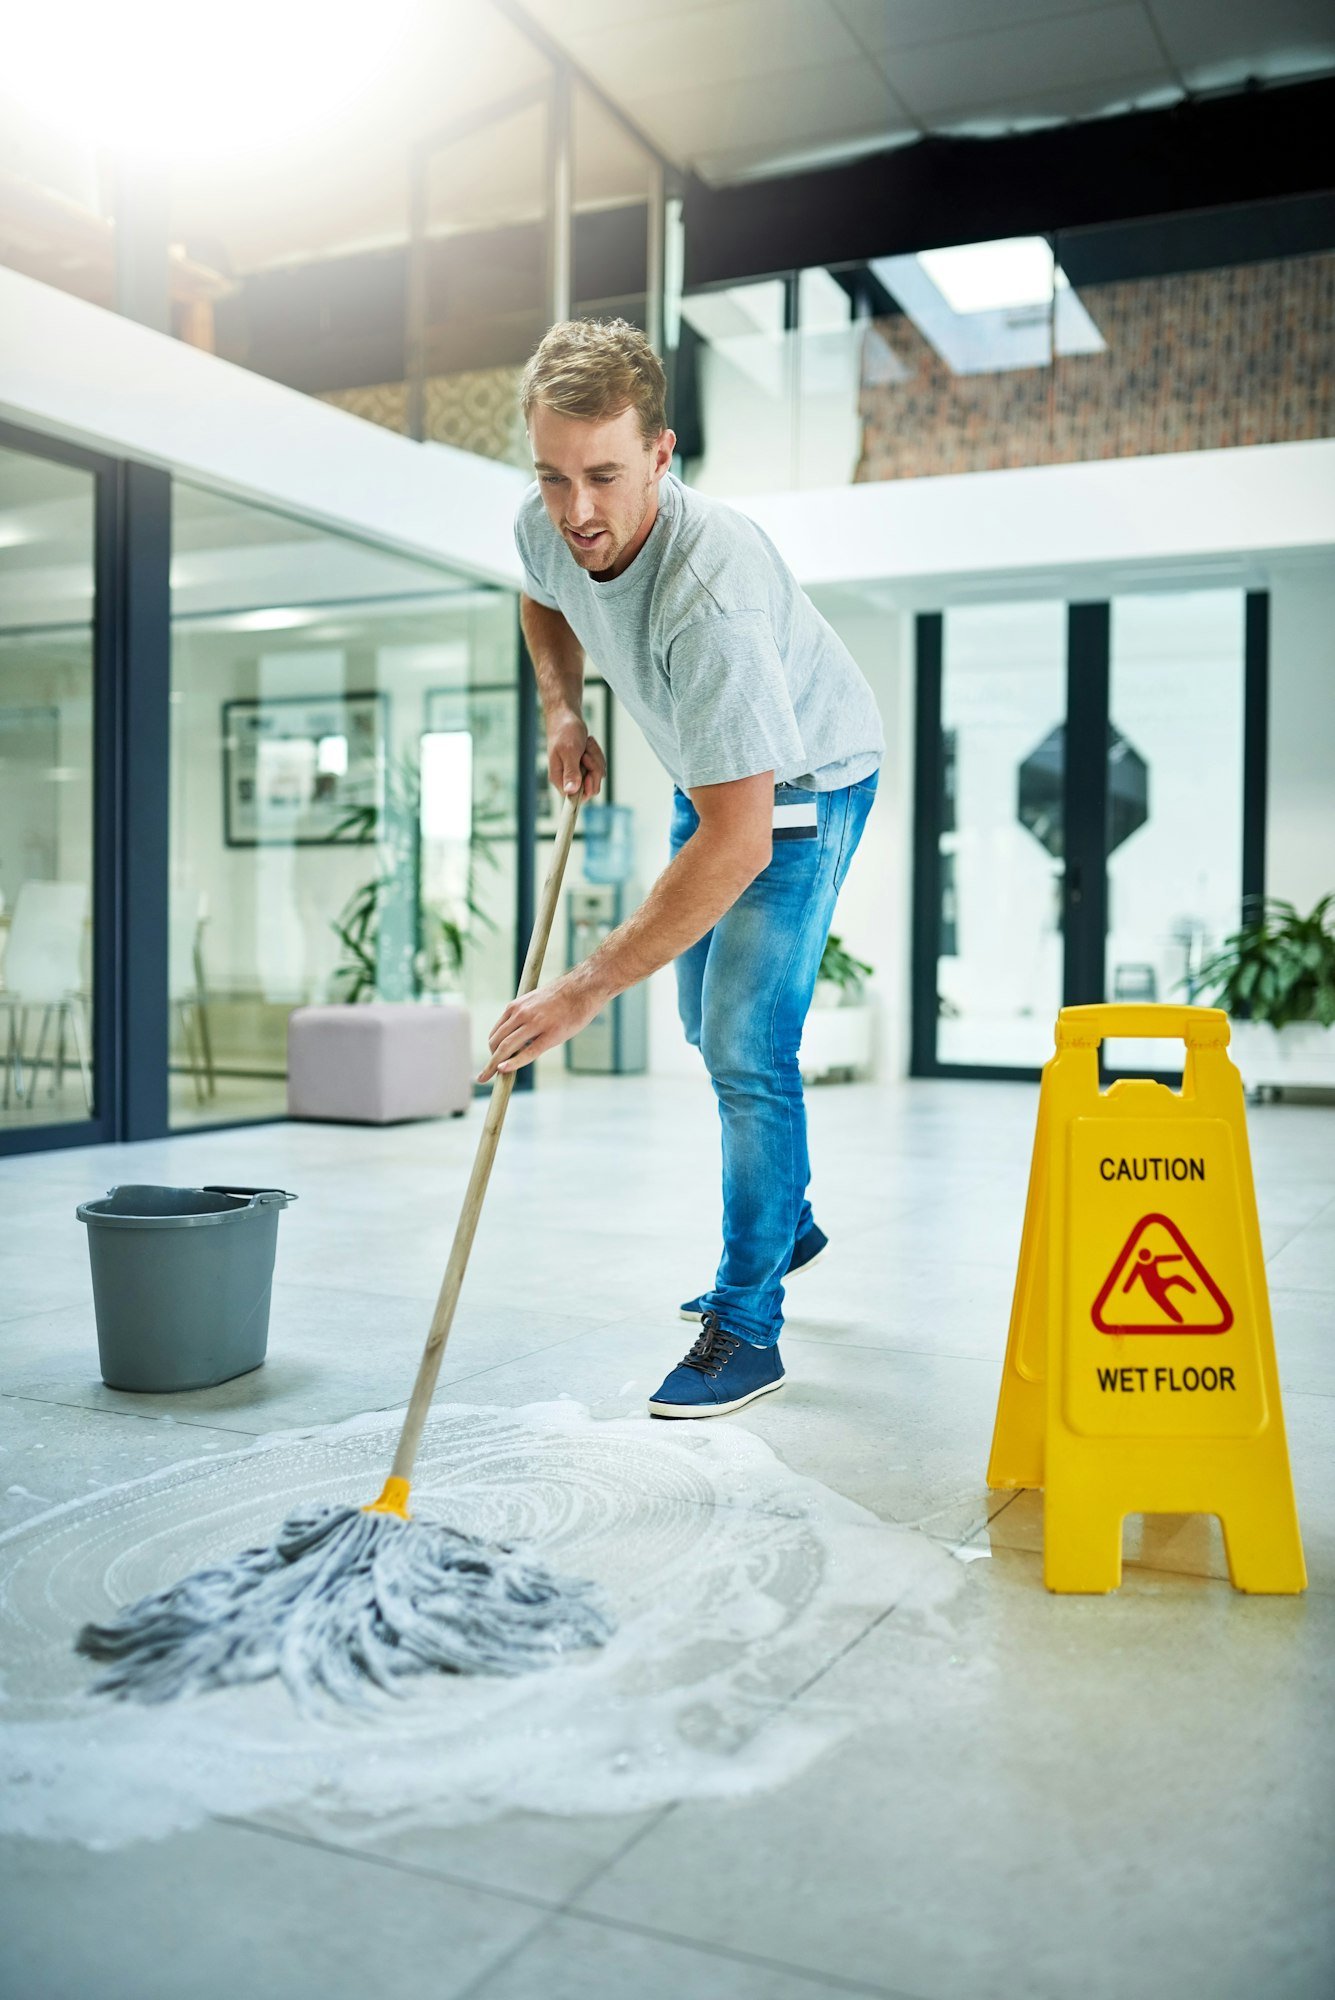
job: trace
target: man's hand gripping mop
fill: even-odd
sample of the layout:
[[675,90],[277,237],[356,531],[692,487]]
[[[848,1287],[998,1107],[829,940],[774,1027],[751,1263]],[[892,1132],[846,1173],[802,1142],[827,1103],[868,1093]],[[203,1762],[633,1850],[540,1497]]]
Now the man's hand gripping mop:
[[[81,1653],[109,1664],[94,1688],[148,1703],[279,1674],[300,1706],[365,1700],[369,1684],[391,1691],[409,1676],[432,1670],[511,1674],[554,1663],[573,1651],[605,1643],[613,1625],[592,1584],[563,1578],[504,1546],[488,1545],[444,1525],[409,1518],[410,1482],[514,1081],[514,1071],[501,1074],[494,1085],[456,1234],[389,1477],[379,1498],[366,1508],[312,1504],[290,1513],[271,1545],[251,1549],[128,1606],[108,1623],[85,1625],[76,1642]],[[537,986],[577,818],[579,798],[567,798],[519,988],[521,997]]]

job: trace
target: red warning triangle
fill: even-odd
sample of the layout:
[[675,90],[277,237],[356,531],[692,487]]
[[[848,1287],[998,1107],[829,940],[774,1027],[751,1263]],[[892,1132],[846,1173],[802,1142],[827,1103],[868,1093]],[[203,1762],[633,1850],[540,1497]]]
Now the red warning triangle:
[[1165,1215],[1152,1212],[1138,1221],[1120,1252],[1092,1308],[1093,1325],[1105,1334],[1221,1334],[1234,1325],[1231,1305],[1175,1223]]

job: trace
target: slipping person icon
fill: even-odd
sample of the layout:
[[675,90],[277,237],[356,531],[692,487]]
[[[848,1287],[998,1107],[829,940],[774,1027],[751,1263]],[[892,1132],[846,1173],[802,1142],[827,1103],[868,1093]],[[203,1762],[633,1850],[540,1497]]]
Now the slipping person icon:
[[1191,1280],[1179,1274],[1165,1275],[1158,1267],[1169,1262],[1183,1261],[1181,1253],[1161,1253],[1154,1256],[1147,1246],[1139,1249],[1138,1258],[1121,1290],[1128,1293],[1138,1280],[1156,1305],[1175,1323],[1183,1324],[1182,1315],[1168,1296],[1169,1289],[1176,1286],[1192,1294],[1198,1289]]

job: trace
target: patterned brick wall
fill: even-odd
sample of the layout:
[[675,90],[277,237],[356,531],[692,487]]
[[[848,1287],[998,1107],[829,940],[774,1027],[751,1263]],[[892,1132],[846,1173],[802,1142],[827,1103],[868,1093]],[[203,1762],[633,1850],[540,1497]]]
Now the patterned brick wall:
[[1022,369],[987,375],[955,376],[906,317],[880,319],[874,329],[910,374],[903,380],[862,383],[863,450],[855,478],[868,481],[1335,436],[1335,253],[1165,278],[1080,287],[1080,298],[1107,345],[1101,354],[1060,357],[1055,368]]
[[[516,367],[501,367],[427,379],[426,428],[429,438],[531,470],[531,456],[518,406],[518,388],[522,370]],[[402,382],[326,393],[318,398],[393,430],[407,430],[407,390]]]

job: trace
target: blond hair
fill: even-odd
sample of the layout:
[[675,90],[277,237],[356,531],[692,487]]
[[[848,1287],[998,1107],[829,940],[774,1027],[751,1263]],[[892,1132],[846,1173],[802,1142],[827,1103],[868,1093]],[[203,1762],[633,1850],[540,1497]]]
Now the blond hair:
[[623,318],[608,321],[572,320],[553,325],[545,335],[525,368],[520,389],[521,406],[526,425],[536,404],[564,415],[592,421],[613,417],[630,407],[636,411],[641,439],[651,446],[666,426],[666,380],[662,364],[642,331]]

